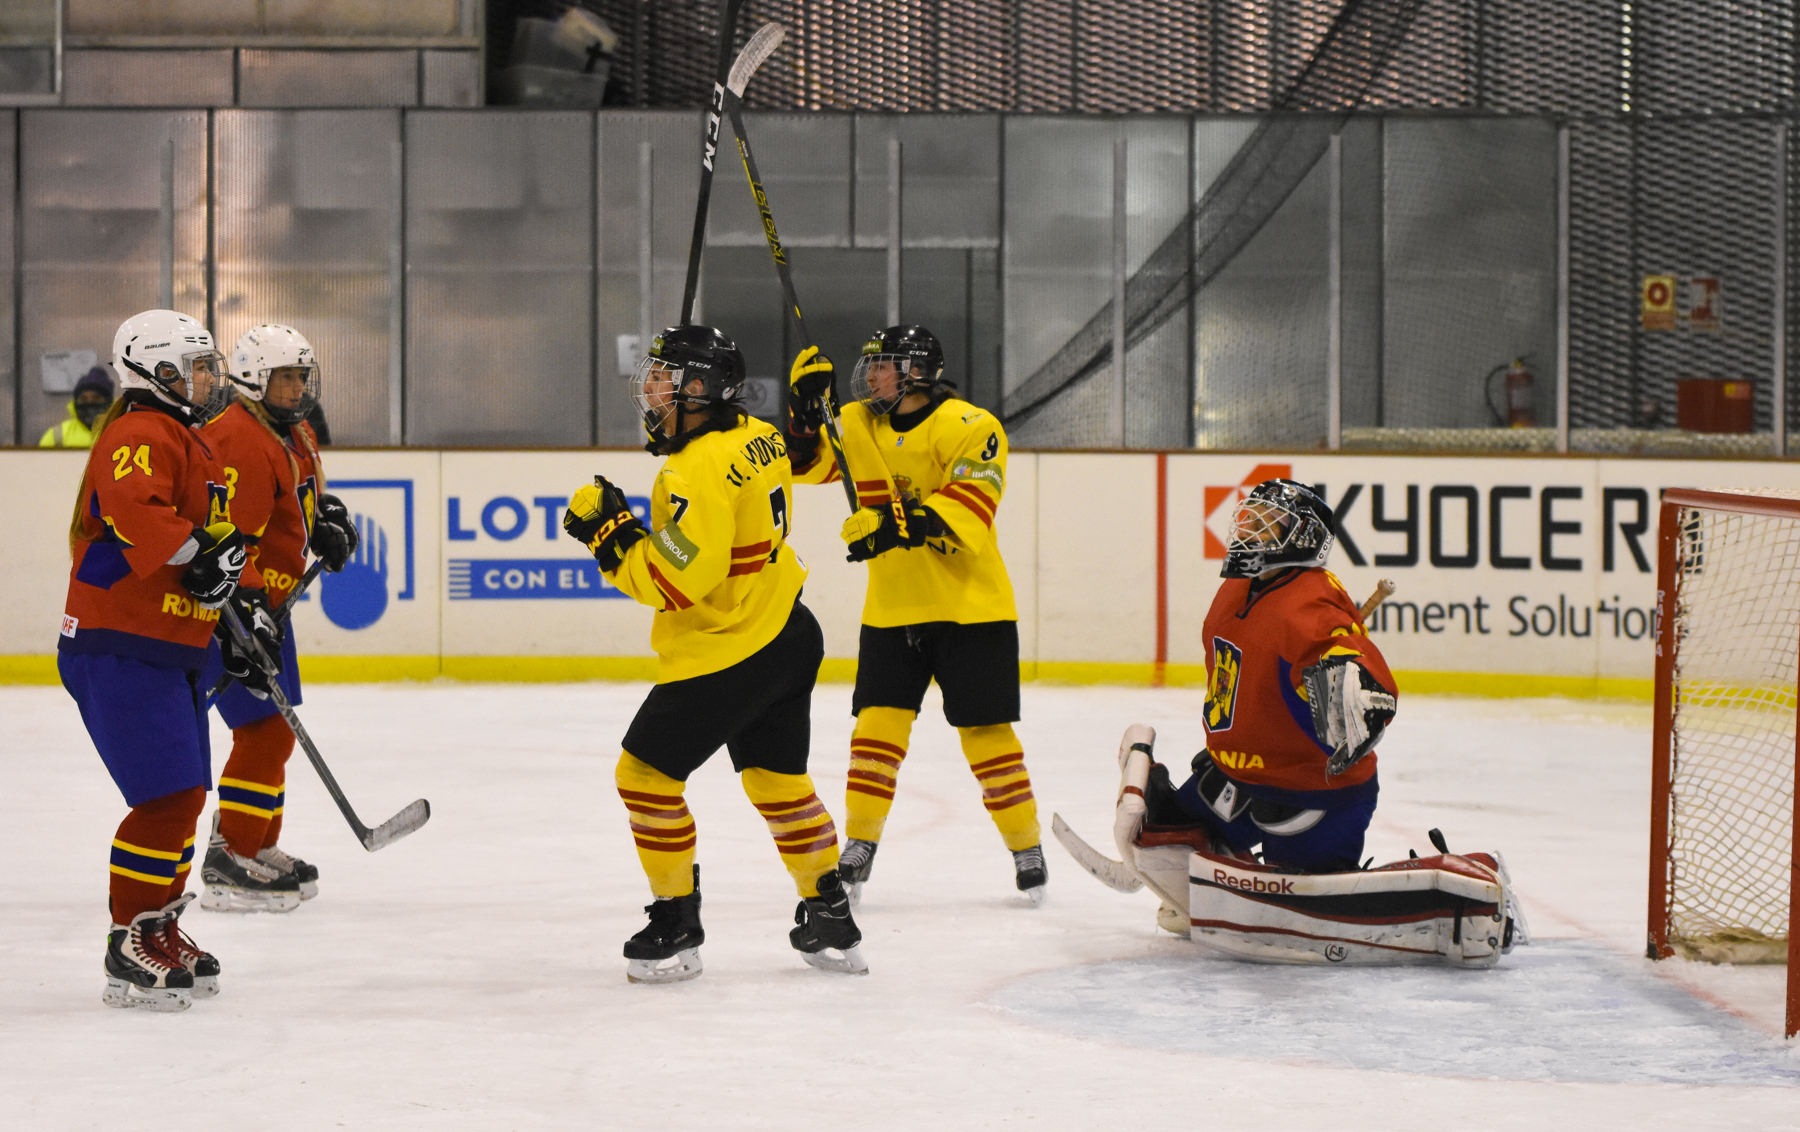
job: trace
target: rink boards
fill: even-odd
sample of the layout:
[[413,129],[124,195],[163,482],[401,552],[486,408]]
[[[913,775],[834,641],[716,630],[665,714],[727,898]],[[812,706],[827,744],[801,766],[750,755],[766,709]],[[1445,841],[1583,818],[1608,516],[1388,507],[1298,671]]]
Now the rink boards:
[[[1800,487],[1800,468],[1774,461],[1691,461],[1578,458],[1013,452],[999,521],[1000,544],[1016,588],[1026,678],[1087,682],[1198,684],[1203,663],[1202,619],[1217,584],[1227,518],[1244,489],[1274,474],[1318,485],[1338,514],[1340,535],[1330,565],[1358,601],[1384,576],[1399,587],[1369,625],[1409,689],[1487,694],[1646,695],[1652,673],[1656,496],[1662,487]],[[329,489],[344,498],[366,538],[344,573],[324,576],[294,616],[305,673],[311,679],[455,678],[533,680],[650,677],[649,612],[608,585],[583,550],[560,531],[567,496],[599,472],[624,487],[641,514],[658,460],[636,451],[329,450]],[[84,453],[29,450],[0,452],[0,529],[7,531],[8,586],[0,589],[0,681],[54,681],[53,651],[67,582],[67,526]],[[847,509],[839,485],[796,487],[791,540],[812,569],[804,595],[826,630],[828,680],[853,673],[864,567],[843,562],[837,533]]]

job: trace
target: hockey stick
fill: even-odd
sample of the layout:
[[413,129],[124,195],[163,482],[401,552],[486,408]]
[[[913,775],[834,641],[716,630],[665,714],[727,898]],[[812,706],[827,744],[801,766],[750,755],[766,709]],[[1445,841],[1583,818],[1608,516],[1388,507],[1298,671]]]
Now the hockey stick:
[[1072,830],[1058,813],[1052,813],[1052,832],[1078,865],[1109,887],[1119,892],[1130,893],[1141,889],[1145,883],[1138,874],[1123,862],[1112,859],[1093,847]]
[[732,45],[737,19],[745,0],[724,0],[721,12],[718,56],[710,104],[704,121],[700,179],[679,322],[683,326],[690,322],[697,291],[701,257],[704,244],[719,128],[726,98],[726,81],[732,66]]
[[423,798],[416,800],[373,829],[362,823],[273,675],[273,667],[266,653],[244,625],[235,608],[228,603],[221,609],[221,617],[238,646],[269,675],[267,694],[290,727],[323,783],[366,851],[373,852],[418,830],[430,817],[429,803]]
[[1390,578],[1381,578],[1377,583],[1375,588],[1358,608],[1358,621],[1366,621],[1370,616],[1397,588],[1394,580]]
[[[294,590],[290,592],[283,604],[274,614],[277,624],[285,624],[290,618],[295,604],[317,576],[323,566],[323,560],[315,558],[304,573]],[[203,703],[210,703],[220,695],[232,678],[229,674],[222,674],[209,690]]]
[[[729,85],[725,105],[735,133],[740,157],[752,194],[761,216],[765,238],[775,264],[788,310],[804,343],[815,344],[807,331],[792,276],[792,272],[778,233],[766,192],[749,145],[741,111],[741,96],[750,75],[744,74],[742,82]],[[847,462],[837,421],[837,408],[828,387],[821,399],[824,419],[823,430],[853,515],[861,506],[857,486]],[[786,33],[779,23],[771,21],[763,26],[751,40],[751,46],[768,37],[764,58],[778,46]],[[907,532],[903,505],[896,496],[892,503],[898,529],[904,539]],[[750,45],[746,45],[745,56],[750,55]]]

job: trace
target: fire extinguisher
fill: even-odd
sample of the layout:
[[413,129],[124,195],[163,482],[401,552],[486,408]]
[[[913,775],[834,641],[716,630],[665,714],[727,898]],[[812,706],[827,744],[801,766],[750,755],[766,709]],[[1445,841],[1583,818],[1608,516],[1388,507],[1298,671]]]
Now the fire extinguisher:
[[[1488,400],[1497,422],[1511,428],[1534,428],[1537,424],[1534,403],[1534,377],[1527,367],[1526,359],[1517,357],[1495,368],[1488,373]],[[1504,373],[1500,387],[1504,402],[1497,402],[1494,396],[1494,379]]]

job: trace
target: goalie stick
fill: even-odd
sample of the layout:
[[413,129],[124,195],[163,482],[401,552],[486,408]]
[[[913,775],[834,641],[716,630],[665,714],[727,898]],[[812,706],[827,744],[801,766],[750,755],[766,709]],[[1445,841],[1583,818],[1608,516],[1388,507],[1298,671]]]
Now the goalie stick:
[[[416,800],[373,829],[362,823],[276,680],[271,677],[267,694],[290,727],[324,785],[366,851],[373,852],[418,830],[430,817],[429,803],[422,798]],[[267,655],[243,623],[235,608],[228,603],[221,609],[221,618],[240,649],[267,673],[271,668]]]
[[[273,613],[277,624],[285,624],[289,619],[297,601],[318,575],[323,566],[323,560],[315,558],[309,566],[296,586],[289,594],[279,609]],[[203,702],[209,704],[221,694],[231,679],[230,674],[221,674],[208,691]]]
[[1059,813],[1052,813],[1052,832],[1078,865],[1109,887],[1120,892],[1128,893],[1140,890],[1144,882],[1134,869],[1122,862],[1111,858],[1089,844],[1071,829]]
[[[1122,861],[1111,858],[1081,838],[1066,822],[1059,813],[1053,813],[1051,826],[1053,834],[1079,866],[1109,887],[1117,891],[1128,893],[1140,890],[1145,883],[1135,869]],[[1359,607],[1359,620],[1366,620],[1380,604],[1396,590],[1396,582],[1384,577]]]
[[[771,207],[751,150],[741,112],[741,99],[750,74],[744,73],[741,82],[734,65],[732,80],[728,85],[724,104],[736,136],[740,159],[761,218],[766,242],[776,267],[785,302],[803,343],[815,344],[807,330],[787,257],[776,227]],[[829,387],[822,397],[823,432],[844,488],[850,510],[853,514],[862,507],[857,485],[848,463],[838,422],[838,410]],[[752,47],[767,36],[768,42],[756,64],[773,52],[786,34],[779,22],[771,21],[759,29],[745,49],[744,56],[750,56]],[[897,529],[904,541],[908,535],[904,506],[889,477],[890,505]]]
[[690,323],[697,292],[701,257],[704,245],[719,129],[726,98],[726,83],[733,64],[731,49],[738,16],[745,0],[724,0],[721,12],[718,56],[710,104],[704,119],[701,159],[701,170],[679,324],[684,325]]

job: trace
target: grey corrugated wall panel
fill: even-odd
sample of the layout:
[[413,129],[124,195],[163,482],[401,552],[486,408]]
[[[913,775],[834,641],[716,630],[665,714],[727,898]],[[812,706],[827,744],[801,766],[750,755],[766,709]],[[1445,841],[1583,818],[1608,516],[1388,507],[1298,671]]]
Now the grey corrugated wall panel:
[[[20,112],[20,289],[19,357],[36,358],[48,351],[91,349],[108,358],[115,329],[131,314],[161,306],[163,156],[168,138],[174,140],[174,307],[206,322],[210,306],[206,272],[208,175],[207,118],[203,111],[117,110],[26,110]],[[34,392],[26,397],[25,430],[33,436],[62,415],[64,398]]]
[[855,245],[886,248],[889,228],[889,140],[898,137],[902,148],[902,243],[905,248],[964,247],[998,247],[1000,239],[1001,116],[994,114],[924,114],[890,115],[860,114],[853,117],[855,172],[853,207]]
[[406,439],[407,444],[560,446],[590,444],[593,403],[592,267],[594,178],[592,117],[579,112],[416,111],[406,117],[407,252]]
[[159,106],[172,107],[231,106],[235,100],[235,53],[227,48],[153,49],[112,50],[99,48],[71,48],[64,52],[64,106]]
[[399,298],[389,282],[401,191],[395,160],[401,129],[401,114],[385,110],[281,111],[218,111],[215,120],[215,241],[218,337],[227,351],[243,331],[262,322],[293,325],[311,341],[321,365],[322,401],[335,445],[382,445],[389,439],[390,315]]
[[419,104],[419,53],[414,50],[243,50],[238,52],[238,105],[245,107],[294,108],[299,107],[405,107]]

